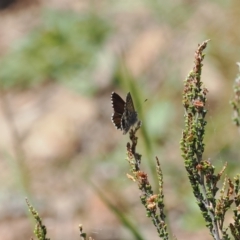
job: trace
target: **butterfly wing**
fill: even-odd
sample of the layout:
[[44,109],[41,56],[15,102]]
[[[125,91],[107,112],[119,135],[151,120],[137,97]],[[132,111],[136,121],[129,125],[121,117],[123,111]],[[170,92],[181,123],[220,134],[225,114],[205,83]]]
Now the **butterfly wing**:
[[135,110],[132,98],[130,92],[129,92],[126,97],[126,101],[125,108],[126,110],[131,112],[135,112]]
[[111,98],[112,106],[114,111],[112,115],[111,119],[113,123],[117,129],[121,129],[121,122],[122,116],[124,112],[125,104],[124,100],[116,93],[114,92],[112,92]]
[[123,132],[123,134],[126,134],[129,130],[138,120],[137,116],[137,112],[135,110],[132,98],[130,92],[127,94],[126,101],[126,102],[124,106],[124,111],[121,120],[121,128]]

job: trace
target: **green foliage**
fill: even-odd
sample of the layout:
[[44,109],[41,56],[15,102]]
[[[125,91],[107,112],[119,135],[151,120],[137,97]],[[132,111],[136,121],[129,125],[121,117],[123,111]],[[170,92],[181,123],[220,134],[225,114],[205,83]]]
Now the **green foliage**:
[[60,81],[68,83],[77,79],[81,87],[85,89],[90,89],[94,87],[88,78],[81,79],[88,70],[94,66],[95,57],[105,40],[110,29],[109,25],[106,21],[94,14],[90,14],[78,15],[72,12],[62,12],[48,11],[43,16],[43,23],[26,38],[19,43],[17,47],[10,52],[0,63],[0,88],[19,87],[21,88],[34,86],[49,81]]

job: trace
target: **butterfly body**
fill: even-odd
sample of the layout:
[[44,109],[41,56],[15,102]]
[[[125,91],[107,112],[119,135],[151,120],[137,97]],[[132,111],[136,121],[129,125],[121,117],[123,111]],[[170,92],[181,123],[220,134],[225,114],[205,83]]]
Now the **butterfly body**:
[[112,115],[112,121],[116,128],[122,130],[124,135],[125,134],[129,131],[131,127],[135,125],[135,124],[138,120],[137,113],[135,110],[132,98],[130,92],[127,94],[126,99],[126,103],[117,93],[113,92],[111,96],[112,105],[114,112]]

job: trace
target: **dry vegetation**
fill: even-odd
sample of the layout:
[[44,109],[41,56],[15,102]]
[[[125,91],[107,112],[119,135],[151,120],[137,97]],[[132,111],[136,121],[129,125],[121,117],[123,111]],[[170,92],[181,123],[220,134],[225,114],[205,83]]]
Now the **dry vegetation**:
[[[140,134],[146,141],[139,139],[139,144],[147,162],[141,163],[150,174],[155,154],[159,157],[164,177],[165,203],[172,232],[180,239],[212,239],[204,225],[203,219],[196,206],[184,168],[179,147],[179,143],[184,125],[182,102],[183,81],[192,67],[193,55],[197,44],[210,37],[211,41],[208,47],[202,78],[209,91],[207,105],[208,113],[205,140],[205,158],[209,158],[219,171],[225,162],[229,163],[227,174],[233,176],[239,172],[239,136],[231,121],[231,108],[229,101],[233,95],[232,90],[233,81],[238,71],[235,62],[239,60],[240,33],[238,29],[240,3],[236,0],[230,1],[170,1],[166,2],[138,0],[134,1],[73,1],[24,1],[19,0],[0,11],[0,52],[1,56],[0,75],[1,94],[0,123],[0,180],[0,235],[3,240],[28,239],[32,236],[32,228],[25,200],[26,196],[38,211],[48,229],[48,236],[52,239],[79,239],[79,223],[84,224],[85,230],[97,240],[106,240],[135,239],[124,226],[115,211],[107,205],[93,184],[103,191],[114,207],[127,214],[146,239],[159,239],[151,222],[146,216],[138,197],[139,193],[134,184],[124,175],[129,171],[123,150],[128,139],[115,129],[110,119],[112,113],[110,95],[113,90],[122,93],[132,92],[143,124]],[[79,31],[71,25],[87,14],[100,17],[91,19]],[[55,25],[59,35],[51,35]],[[59,37],[54,49],[55,36]],[[70,18],[69,22],[64,25],[65,18]],[[84,58],[78,58],[83,53]]]

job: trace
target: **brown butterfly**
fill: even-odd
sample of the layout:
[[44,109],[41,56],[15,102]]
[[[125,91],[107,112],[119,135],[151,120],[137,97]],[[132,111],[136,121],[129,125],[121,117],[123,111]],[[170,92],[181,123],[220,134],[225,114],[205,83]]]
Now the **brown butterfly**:
[[129,130],[138,120],[137,115],[138,115],[136,111],[135,110],[132,98],[130,92],[127,94],[126,99],[126,103],[117,93],[113,92],[112,93],[111,98],[112,106],[114,111],[112,115],[111,119],[116,128],[121,130],[122,132],[123,130],[123,134],[126,134]]

